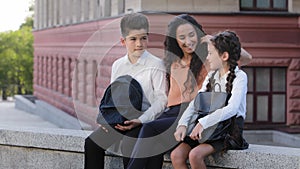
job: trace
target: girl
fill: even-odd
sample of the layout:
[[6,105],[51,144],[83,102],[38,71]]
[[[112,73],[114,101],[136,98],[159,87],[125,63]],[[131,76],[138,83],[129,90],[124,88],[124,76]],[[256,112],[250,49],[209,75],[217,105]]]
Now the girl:
[[[212,87],[212,82],[219,83],[221,86],[221,90],[232,94],[226,106],[200,119],[189,136],[186,136],[186,131],[188,123],[194,111],[194,102],[192,101],[186,109],[178,123],[178,126],[174,134],[176,141],[182,141],[171,153],[171,161],[175,169],[187,169],[186,159],[189,159],[190,164],[193,169],[205,169],[206,167],[204,160],[207,156],[215,152],[218,152],[227,148],[224,138],[211,142],[206,142],[199,144],[198,140],[201,139],[201,135],[204,130],[220,122],[228,119],[236,115],[237,124],[240,124],[239,128],[240,129],[240,135],[242,135],[242,127],[246,114],[246,104],[247,82],[247,76],[243,71],[239,69],[237,61],[239,60],[241,51],[241,45],[239,39],[235,33],[230,31],[225,31],[213,37],[208,44],[208,53],[207,60],[211,70],[207,76],[200,91],[210,91]],[[212,76],[212,74],[216,69],[217,71],[216,75]]]

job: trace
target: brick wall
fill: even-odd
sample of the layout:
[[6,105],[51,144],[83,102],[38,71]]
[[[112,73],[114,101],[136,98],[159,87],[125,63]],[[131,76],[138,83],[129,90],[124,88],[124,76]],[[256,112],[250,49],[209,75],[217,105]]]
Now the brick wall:
[[[79,24],[34,31],[34,95],[41,99],[74,116],[90,124],[94,124],[98,111],[97,107],[105,88],[108,86],[110,80],[111,66],[116,59],[124,55],[126,51],[119,42],[120,38],[119,27],[119,18],[110,18],[107,19]],[[244,48],[254,56],[250,66],[282,66],[287,67],[287,125],[300,124],[300,60],[300,30],[297,16],[286,17],[241,15],[198,15],[194,15],[207,33],[214,33],[221,30],[230,29],[236,31],[240,37]],[[173,16],[171,15],[149,14],[150,26],[150,39],[149,50],[160,57],[163,57],[163,42],[167,24]]]

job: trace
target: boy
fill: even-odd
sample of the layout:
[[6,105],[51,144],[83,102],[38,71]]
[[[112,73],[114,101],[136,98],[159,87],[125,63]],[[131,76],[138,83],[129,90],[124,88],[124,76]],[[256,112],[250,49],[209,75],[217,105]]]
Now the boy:
[[[117,133],[114,129],[101,126],[92,133],[85,141],[85,169],[97,169],[104,168],[104,160],[105,150],[115,143],[122,139],[122,151],[123,155],[129,157],[135,143],[131,137],[137,137],[139,132],[140,127],[142,124],[153,120],[160,115],[163,111],[167,102],[165,78],[165,68],[162,60],[149,53],[146,49],[147,49],[149,29],[149,25],[147,17],[145,15],[138,13],[132,13],[124,16],[121,20],[120,26],[122,35],[121,40],[122,45],[126,47],[127,54],[114,62],[112,66],[111,82],[123,75],[130,75],[140,83],[144,93],[144,97],[142,107],[143,114],[137,119],[125,121],[125,125],[118,125],[114,127],[124,134]],[[128,158],[124,157],[124,168],[127,167]]]

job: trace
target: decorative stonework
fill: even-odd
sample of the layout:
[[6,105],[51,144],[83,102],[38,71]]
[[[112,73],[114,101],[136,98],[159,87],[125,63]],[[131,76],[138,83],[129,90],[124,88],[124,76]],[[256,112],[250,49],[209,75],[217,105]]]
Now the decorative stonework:
[[256,66],[276,66],[274,65],[279,66],[284,66],[286,67],[290,65],[291,59],[275,58],[277,59],[271,58],[255,58],[251,61],[251,65]]
[[289,73],[290,81],[290,85],[296,85],[300,87],[300,71],[292,71]]
[[300,71],[300,59],[292,59],[292,61],[289,68],[290,70],[297,71],[297,70]]
[[300,123],[300,111],[297,112],[299,113],[291,113],[289,114],[290,118],[289,116],[289,121],[287,125],[294,126],[298,126]]
[[296,113],[300,113],[300,99],[294,100],[295,99],[291,99],[290,102],[290,107],[289,105],[290,109],[290,112]]
[[300,87],[298,86],[290,86],[290,94],[291,92],[290,97],[292,99],[297,99],[295,98],[300,99]]

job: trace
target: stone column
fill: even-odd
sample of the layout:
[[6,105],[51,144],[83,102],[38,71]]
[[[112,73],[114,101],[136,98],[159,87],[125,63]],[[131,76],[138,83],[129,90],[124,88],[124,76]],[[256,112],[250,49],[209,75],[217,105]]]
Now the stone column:
[[122,0],[111,0],[111,16],[116,16],[122,13],[124,13],[124,1]]
[[52,27],[53,25],[53,15],[54,11],[53,6],[54,1],[52,0],[47,0],[47,14],[48,18],[47,25],[48,27]]
[[43,56],[43,60],[42,73],[43,83],[42,81],[42,86],[45,87],[47,86],[47,57],[45,56]]
[[64,14],[65,20],[64,24],[70,24],[71,22],[71,15],[72,11],[71,6],[71,0],[63,0],[64,2]]
[[99,19],[101,16],[100,4],[100,0],[93,0],[94,6],[93,10],[94,9],[93,11],[94,19]]
[[70,97],[71,93],[70,92],[70,59],[67,57],[65,57],[64,61],[63,65],[64,63],[64,71],[63,69],[64,73],[63,71],[64,77],[64,87],[63,91],[64,90],[63,94],[69,97]]
[[86,78],[87,83],[86,86],[86,100],[88,105],[91,106],[95,106],[95,82],[96,68],[97,64],[96,61],[92,61],[90,60],[87,65]]
[[72,10],[72,23],[77,23],[79,21],[80,11],[80,7],[81,3],[80,5],[80,0],[72,0],[71,2],[72,4],[70,5]]
[[58,92],[63,94],[63,90],[64,86],[63,87],[64,73],[63,74],[64,67],[64,63],[63,65],[64,60],[62,56],[59,56],[58,59],[58,70],[57,68],[58,72]]
[[111,0],[104,0],[100,1],[103,3],[101,3],[102,9],[101,7],[102,13],[104,17],[111,16]]
[[58,63],[58,59],[55,55],[52,60],[51,66],[52,68],[52,77],[51,82],[52,80],[52,85],[51,89],[55,91],[58,91],[58,81],[57,83],[58,79],[58,65],[57,67]]
[[39,56],[35,54],[34,57],[34,85],[40,85],[40,79],[41,81],[40,74],[40,68],[41,64],[40,63],[40,58]]
[[42,72],[43,60],[41,56],[38,56],[38,85],[41,86],[43,82],[43,76]]
[[59,14],[58,15],[59,25],[64,25],[65,21],[65,8],[64,10],[65,6],[64,3],[65,5],[65,0],[58,0],[59,6]]
[[76,67],[76,60],[72,57],[71,56],[70,61],[71,61],[70,66],[70,90],[71,97],[74,99],[76,99],[76,97],[74,97],[75,95],[74,96],[75,92],[73,91],[76,91],[76,86],[74,86],[76,82],[76,69],[75,71]]
[[57,0],[52,0],[52,10],[53,8],[52,17],[52,26],[56,26],[57,24],[57,15],[58,13]]
[[80,9],[81,13],[80,16],[80,20],[81,22],[85,21],[85,11],[86,1],[85,0],[81,0],[81,6],[80,4],[81,8],[81,11]]
[[47,72],[47,87],[46,85],[47,89],[51,89],[52,85],[52,71],[53,67],[51,66],[52,64],[52,56],[48,56],[47,59],[47,63],[46,61],[47,65],[47,70],[46,68]]
[[86,61],[84,60],[79,60],[78,67],[77,72],[78,70],[78,98],[79,102],[84,103],[86,103]]
[[40,7],[42,15],[41,18],[41,23],[42,21],[41,25],[41,28],[46,28],[47,24],[47,13],[46,9],[47,11],[46,6],[46,0],[41,0],[41,4],[40,2],[41,8]]
[[40,10],[39,6],[40,0],[35,0],[34,11],[34,29],[38,30],[39,28],[39,22],[40,22],[39,18],[40,14]]
[[94,0],[89,0],[89,8],[88,13],[89,11],[88,17],[89,15],[88,20],[94,20],[95,19],[95,15],[93,14],[95,14],[94,10],[96,9],[96,3],[98,3]]

